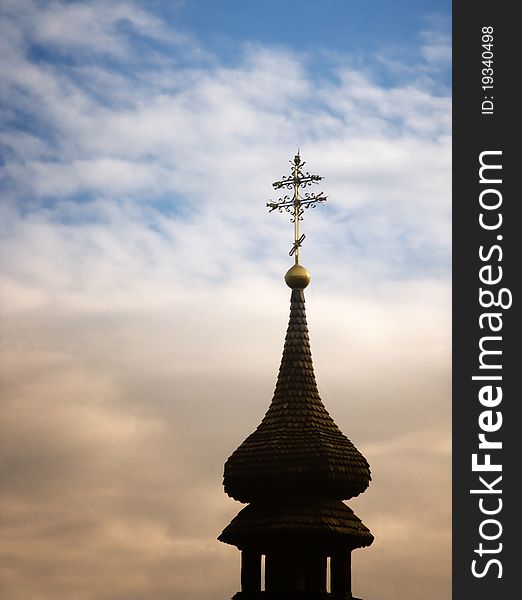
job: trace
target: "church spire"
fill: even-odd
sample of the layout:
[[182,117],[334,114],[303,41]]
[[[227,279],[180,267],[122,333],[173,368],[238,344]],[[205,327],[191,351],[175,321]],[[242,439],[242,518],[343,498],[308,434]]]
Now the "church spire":
[[[273,184],[275,189],[292,189],[294,194],[267,204],[271,211],[288,212],[294,225],[294,242],[290,253],[295,263],[285,275],[285,281],[291,288],[290,315],[279,372],[271,404],[257,429],[234,451],[225,464],[223,482],[226,493],[240,502],[249,503],[232,521],[219,536],[219,540],[237,546],[242,552],[241,591],[234,598],[244,600],[258,598],[261,591],[261,555],[266,556],[265,589],[262,596],[267,599],[305,597],[309,600],[332,598],[345,600],[351,598],[351,550],[372,544],[373,537],[369,530],[343,501],[363,493],[371,480],[368,462],[347,437],[341,432],[327,411],[319,395],[313,367],[305,310],[304,290],[310,282],[310,275],[300,262],[300,248],[305,237],[298,228],[305,209],[327,200],[322,193],[301,195],[300,190],[319,181],[322,177],[303,172],[304,163],[298,152],[294,158],[291,175]],[[331,558],[331,592],[326,590],[327,557]]]
[[237,449],[226,462],[224,473],[224,485],[226,493],[241,502],[251,502],[259,498],[318,493],[339,499],[348,499],[360,494],[367,488],[371,477],[368,463],[352,443],[339,429],[327,411],[319,395],[313,365],[306,317],[304,293],[302,289],[293,289],[291,294],[290,315],[278,376],[272,401],[266,414],[259,426]]

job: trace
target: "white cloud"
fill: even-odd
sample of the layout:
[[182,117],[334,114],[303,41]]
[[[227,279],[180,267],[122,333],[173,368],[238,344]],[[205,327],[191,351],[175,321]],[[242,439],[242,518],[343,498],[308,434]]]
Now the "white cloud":
[[422,55],[429,64],[433,66],[444,66],[451,63],[451,38],[450,29],[447,23],[439,17],[433,17],[428,20],[429,28],[421,32],[421,38],[423,43],[421,50]]
[[130,51],[128,34],[120,28],[129,25],[134,32],[144,36],[172,43],[189,43],[188,36],[169,30],[163,21],[143,10],[136,3],[115,1],[110,3],[95,1],[87,3],[58,1],[44,2],[9,0],[3,3],[3,11],[17,28],[17,33],[22,33],[27,40],[64,53],[91,53],[95,55],[114,55],[123,59]]

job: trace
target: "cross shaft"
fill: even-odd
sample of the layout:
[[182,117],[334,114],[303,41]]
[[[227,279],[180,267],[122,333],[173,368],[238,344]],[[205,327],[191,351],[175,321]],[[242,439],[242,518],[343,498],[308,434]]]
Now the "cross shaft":
[[266,202],[270,212],[277,210],[282,213],[284,211],[291,214],[291,222],[293,223],[294,235],[293,246],[289,253],[290,256],[294,256],[295,264],[299,264],[300,260],[300,248],[306,236],[300,234],[300,223],[303,219],[304,209],[313,208],[319,203],[325,202],[328,198],[321,192],[317,194],[306,192],[302,197],[300,190],[320,181],[322,177],[318,175],[312,175],[308,172],[303,173],[303,168],[306,163],[302,161],[298,150],[292,162],[291,175],[285,176],[280,180],[273,183],[274,189],[287,189],[293,191],[292,197],[286,195],[276,201],[272,201]]

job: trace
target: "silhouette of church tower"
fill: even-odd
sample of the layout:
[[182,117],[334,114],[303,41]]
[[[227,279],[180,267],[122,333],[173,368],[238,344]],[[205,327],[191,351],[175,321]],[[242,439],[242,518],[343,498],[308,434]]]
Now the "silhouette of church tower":
[[[266,205],[272,210],[289,212],[294,226],[294,243],[290,253],[296,262],[285,275],[285,281],[291,289],[290,315],[278,377],[272,401],[260,425],[233,453],[226,462],[224,470],[224,486],[226,494],[247,505],[220,534],[219,540],[236,546],[241,552],[241,591],[234,596],[235,600],[265,599],[351,599],[351,551],[369,545],[374,541],[371,532],[343,501],[365,492],[371,479],[368,462],[336,425],[320,399],[313,368],[306,318],[304,290],[311,281],[310,273],[299,262],[300,247],[304,239],[299,227],[305,209],[327,200],[324,195],[305,193],[303,198],[299,190],[321,180],[319,176],[304,173],[299,153],[293,158],[291,175],[273,184],[276,189],[293,189],[293,198],[288,196]],[[330,591],[326,592],[328,557],[330,561]],[[263,556],[265,565],[265,590],[261,589]]]

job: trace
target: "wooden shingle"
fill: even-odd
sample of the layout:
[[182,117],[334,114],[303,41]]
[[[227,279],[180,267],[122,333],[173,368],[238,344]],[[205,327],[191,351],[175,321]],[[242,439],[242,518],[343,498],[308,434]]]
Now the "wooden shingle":
[[332,550],[337,547],[348,547],[352,549],[369,546],[373,541],[373,535],[352,510],[341,501],[318,499],[311,500],[295,500],[283,502],[261,503],[253,503],[246,507],[235,517],[218,538],[220,541],[234,545],[240,548],[247,543],[249,547],[256,546],[263,552],[269,551],[272,545],[279,547],[285,543],[293,545],[301,539],[327,550]]

